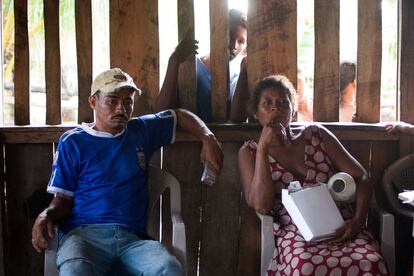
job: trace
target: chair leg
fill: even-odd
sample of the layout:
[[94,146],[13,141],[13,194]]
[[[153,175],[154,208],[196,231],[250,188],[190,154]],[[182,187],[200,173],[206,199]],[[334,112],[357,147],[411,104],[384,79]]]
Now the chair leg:
[[388,265],[390,275],[395,275],[395,248],[394,217],[391,213],[386,213],[381,215],[381,251],[384,258]]

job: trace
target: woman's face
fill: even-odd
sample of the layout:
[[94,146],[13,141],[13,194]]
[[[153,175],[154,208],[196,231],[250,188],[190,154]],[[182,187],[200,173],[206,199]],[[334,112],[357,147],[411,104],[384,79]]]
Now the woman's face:
[[281,124],[285,127],[288,127],[291,121],[293,108],[291,100],[289,98],[288,94],[278,89],[272,88],[274,87],[269,87],[262,92],[260,98],[257,111],[256,116],[262,126],[268,126]]

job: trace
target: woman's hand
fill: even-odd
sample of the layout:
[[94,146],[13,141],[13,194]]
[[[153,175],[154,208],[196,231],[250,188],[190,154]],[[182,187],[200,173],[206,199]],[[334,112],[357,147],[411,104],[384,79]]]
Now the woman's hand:
[[354,238],[361,230],[361,228],[364,224],[364,220],[356,218],[352,218],[352,219],[345,221],[343,225],[339,228],[336,231],[336,237],[330,242],[335,243],[339,243],[348,241]]
[[259,141],[259,145],[266,146],[264,147],[271,146],[278,146],[287,144],[288,142],[287,132],[285,127],[276,119],[276,112],[271,112],[273,113],[270,113],[263,127],[261,135]]

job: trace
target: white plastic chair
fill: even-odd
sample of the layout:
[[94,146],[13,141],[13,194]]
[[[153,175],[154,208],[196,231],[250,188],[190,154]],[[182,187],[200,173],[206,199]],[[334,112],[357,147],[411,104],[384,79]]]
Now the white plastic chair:
[[[371,210],[373,216],[375,216],[379,219],[380,229],[379,231],[381,251],[388,265],[390,271],[390,275],[395,275],[395,256],[394,227],[394,217],[392,214],[385,211],[377,207],[376,207]],[[273,217],[268,215],[264,215],[256,213],[261,221],[261,271],[260,275],[264,276],[267,275],[267,270],[271,260],[272,260],[274,249],[275,251],[275,240],[273,228],[274,226]]]
[[[176,178],[164,170],[151,165],[149,171],[148,185],[149,191],[149,214],[156,205],[158,199],[167,188],[170,189],[170,203],[172,226],[172,242],[173,254],[181,264],[185,275],[186,275],[186,243],[185,226],[181,216],[181,192],[179,183]],[[57,237],[57,227],[55,230],[55,238],[49,242],[51,250],[45,251],[44,274],[46,276],[57,276],[58,274],[56,263],[56,258],[58,242]]]

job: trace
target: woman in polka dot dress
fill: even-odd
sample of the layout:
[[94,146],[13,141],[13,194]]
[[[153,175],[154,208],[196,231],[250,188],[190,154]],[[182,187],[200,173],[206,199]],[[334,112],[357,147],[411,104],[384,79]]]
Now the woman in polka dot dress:
[[[251,102],[251,109],[263,128],[258,142],[248,141],[241,148],[239,152],[239,169],[247,203],[258,212],[266,214],[272,213],[279,222],[274,231],[277,238],[276,248],[272,261],[269,265],[268,275],[388,275],[384,259],[379,252],[376,242],[370,233],[364,228],[364,224],[371,194],[370,180],[365,170],[344,148],[333,134],[321,126],[312,125],[292,131],[290,124],[294,108],[295,91],[289,80],[282,76],[270,76],[262,80],[256,85]],[[337,171],[342,171],[352,175],[358,185],[355,213],[337,230],[336,235],[332,240],[316,243],[305,242],[297,228],[281,203],[281,189],[287,187],[291,181],[299,181],[304,186],[326,181]]]

